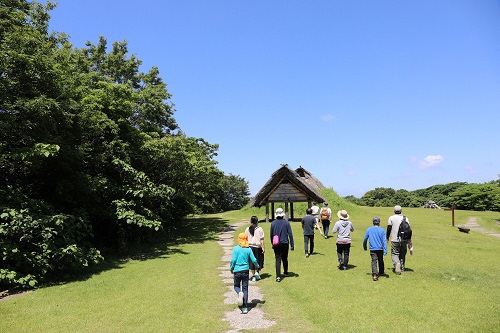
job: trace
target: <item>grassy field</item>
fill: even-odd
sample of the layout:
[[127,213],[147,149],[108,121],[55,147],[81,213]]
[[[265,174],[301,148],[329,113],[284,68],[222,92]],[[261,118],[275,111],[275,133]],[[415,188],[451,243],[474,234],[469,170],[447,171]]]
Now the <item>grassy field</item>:
[[[363,251],[362,240],[374,214],[382,218],[384,228],[388,217],[392,214],[392,208],[374,208],[353,206],[331,197],[330,203],[335,213],[339,207],[347,208],[355,228],[350,263],[353,267],[345,272],[337,269],[335,237],[324,239],[317,237],[315,255],[305,259],[299,219],[305,206],[296,205],[296,221],[292,223],[295,240],[295,250],[289,254],[291,276],[276,284],[273,267],[274,261],[269,239],[266,234],[267,255],[262,281],[257,282],[265,296],[265,303],[258,305],[265,311],[267,318],[277,321],[276,325],[261,332],[394,332],[497,332],[500,325],[500,238],[472,231],[468,235],[451,226],[451,211],[404,208],[403,213],[409,217],[414,233],[414,255],[407,258],[407,271],[398,277],[387,269],[389,276],[372,282],[369,252]],[[223,319],[225,311],[231,311],[236,305],[225,305],[223,295],[227,290],[217,269],[221,264],[222,249],[216,242],[218,232],[223,226],[248,219],[254,214],[264,219],[265,210],[253,208],[200,218],[193,218],[179,226],[180,236],[172,243],[161,246],[129,260],[109,262],[102,270],[78,281],[46,288],[0,301],[0,321],[4,332],[222,332],[231,328]],[[500,234],[500,213],[455,211],[455,224],[465,224],[470,217],[476,217],[480,226]],[[389,254],[385,259],[386,267],[392,266]],[[270,224],[260,223],[268,234]]]

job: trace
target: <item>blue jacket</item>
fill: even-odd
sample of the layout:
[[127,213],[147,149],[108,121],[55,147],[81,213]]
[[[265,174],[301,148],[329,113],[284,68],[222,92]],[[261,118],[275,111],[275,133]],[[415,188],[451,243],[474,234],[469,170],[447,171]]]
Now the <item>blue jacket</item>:
[[364,250],[367,250],[367,244],[368,238],[370,245],[370,251],[379,250],[383,250],[385,255],[387,252],[386,234],[384,229],[378,226],[373,226],[368,228],[365,234],[363,241],[363,246]]
[[291,226],[288,220],[282,219],[278,219],[274,220],[271,225],[270,231],[270,235],[271,243],[274,235],[279,235],[279,238],[280,244],[289,244],[291,249],[293,250],[294,248],[294,241]]
[[249,247],[242,247],[238,245],[233,247],[232,256],[230,264],[230,272],[238,272],[242,271],[249,270],[249,260],[251,260],[255,266],[259,266],[259,265],[252,251]]

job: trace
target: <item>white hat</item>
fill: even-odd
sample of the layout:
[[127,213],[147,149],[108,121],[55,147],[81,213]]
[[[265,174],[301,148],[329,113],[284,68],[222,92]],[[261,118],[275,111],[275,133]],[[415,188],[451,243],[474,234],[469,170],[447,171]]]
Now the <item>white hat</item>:
[[277,208],[275,212],[276,217],[281,217],[285,216],[285,214],[282,208]]
[[337,215],[339,219],[343,220],[347,220],[349,219],[349,215],[346,210],[341,210],[339,211],[338,211]]

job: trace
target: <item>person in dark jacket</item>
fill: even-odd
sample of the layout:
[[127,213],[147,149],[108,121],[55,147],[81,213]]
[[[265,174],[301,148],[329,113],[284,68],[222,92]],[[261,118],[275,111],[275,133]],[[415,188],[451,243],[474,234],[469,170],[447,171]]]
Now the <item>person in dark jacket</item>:
[[[281,273],[281,263],[283,263],[283,276],[285,277],[289,276],[288,273],[288,255],[289,249],[293,251],[294,249],[294,241],[291,226],[288,220],[284,218],[285,214],[282,208],[278,208],[275,213],[276,219],[272,223],[270,229],[270,238],[273,245],[273,249],[275,254],[276,266],[276,282],[281,282],[282,278]],[[274,245],[273,240],[274,236],[277,236],[278,242]]]

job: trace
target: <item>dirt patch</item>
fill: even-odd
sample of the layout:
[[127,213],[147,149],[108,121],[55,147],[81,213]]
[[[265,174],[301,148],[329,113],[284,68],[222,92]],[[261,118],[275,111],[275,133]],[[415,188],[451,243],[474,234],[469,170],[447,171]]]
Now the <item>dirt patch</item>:
[[[464,226],[460,225],[461,227],[468,228],[471,230],[477,231],[482,233],[497,237],[500,237],[500,234],[492,232],[484,228],[480,227],[480,226],[477,222],[477,218],[473,217],[468,220],[468,221]],[[497,221],[497,223],[498,225],[500,221]]]
[[30,290],[20,289],[15,288],[13,289],[2,291],[0,293],[0,301],[16,298],[21,296],[25,294],[33,292],[33,290]]

